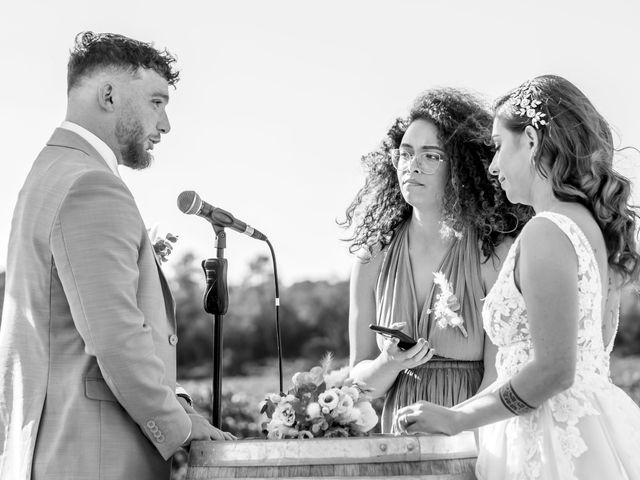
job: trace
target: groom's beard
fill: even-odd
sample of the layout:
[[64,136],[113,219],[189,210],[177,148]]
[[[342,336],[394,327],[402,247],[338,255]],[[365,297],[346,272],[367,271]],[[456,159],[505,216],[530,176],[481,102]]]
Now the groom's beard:
[[121,118],[116,122],[115,135],[119,145],[119,149],[123,164],[133,169],[143,169],[149,167],[153,159],[152,155],[145,149],[145,144],[144,131],[142,125],[137,120],[133,119],[126,123]]

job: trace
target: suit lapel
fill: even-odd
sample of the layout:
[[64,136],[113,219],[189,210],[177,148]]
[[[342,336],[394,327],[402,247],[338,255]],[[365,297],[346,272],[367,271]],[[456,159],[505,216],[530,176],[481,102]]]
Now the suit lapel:
[[157,269],[159,276],[168,315],[172,321],[174,326],[174,331],[176,327],[176,307],[174,298],[172,294],[167,280],[164,274],[160,263],[155,253],[151,240],[149,238],[149,247],[151,248],[153,256]]

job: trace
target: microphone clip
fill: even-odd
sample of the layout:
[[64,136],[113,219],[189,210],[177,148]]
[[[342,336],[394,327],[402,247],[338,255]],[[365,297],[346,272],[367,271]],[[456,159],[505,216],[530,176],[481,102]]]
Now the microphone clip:
[[226,280],[227,274],[227,259],[223,258],[211,258],[202,261],[202,266],[206,279],[206,286],[203,299],[203,307],[206,312],[213,315],[226,315],[228,308],[228,292]]

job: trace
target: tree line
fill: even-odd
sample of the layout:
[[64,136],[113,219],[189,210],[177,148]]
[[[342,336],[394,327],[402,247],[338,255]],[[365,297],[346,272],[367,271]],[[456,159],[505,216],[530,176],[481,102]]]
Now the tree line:
[[[337,282],[319,281],[302,281],[281,289],[280,318],[284,358],[291,359],[299,358],[320,359],[328,350],[339,358],[347,358],[349,353],[348,332],[349,286],[346,280]],[[274,311],[274,287],[270,259],[265,256],[258,256],[249,264],[249,272],[240,284],[229,286],[229,309],[224,318],[223,333],[225,375],[242,375],[257,364],[269,362],[276,358],[277,350]],[[176,301],[178,334],[177,357],[180,378],[210,375],[213,340],[212,317],[203,311],[204,274],[194,254],[188,253],[173,260],[175,273],[170,280]],[[625,288],[621,306],[620,324],[613,352],[623,356],[640,354],[640,291],[637,285],[630,285]],[[0,271],[0,312],[4,301],[5,273]]]

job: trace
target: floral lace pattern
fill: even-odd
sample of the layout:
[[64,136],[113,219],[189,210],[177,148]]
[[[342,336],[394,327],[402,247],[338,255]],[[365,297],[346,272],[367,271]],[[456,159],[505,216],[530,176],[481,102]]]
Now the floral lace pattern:
[[[541,445],[544,441],[553,443],[558,447],[556,461],[564,479],[575,479],[573,462],[588,449],[576,425],[582,417],[600,414],[592,405],[591,394],[596,390],[606,388],[609,384],[609,357],[602,340],[601,321],[602,290],[598,266],[591,246],[583,233],[574,222],[565,216],[549,212],[544,212],[537,215],[553,222],[567,235],[575,249],[578,261],[579,317],[578,327],[576,377],[572,387],[551,398],[533,412],[508,420],[506,443],[513,446],[511,463],[518,466],[518,472],[514,478],[532,480],[540,478],[543,462]],[[519,245],[519,237],[512,246],[494,286],[486,298],[483,310],[484,327],[491,340],[499,349],[496,360],[498,381],[506,381],[517,373],[535,357],[524,300],[514,281],[514,268]],[[553,427],[551,433],[544,427],[543,417],[552,419]]]

